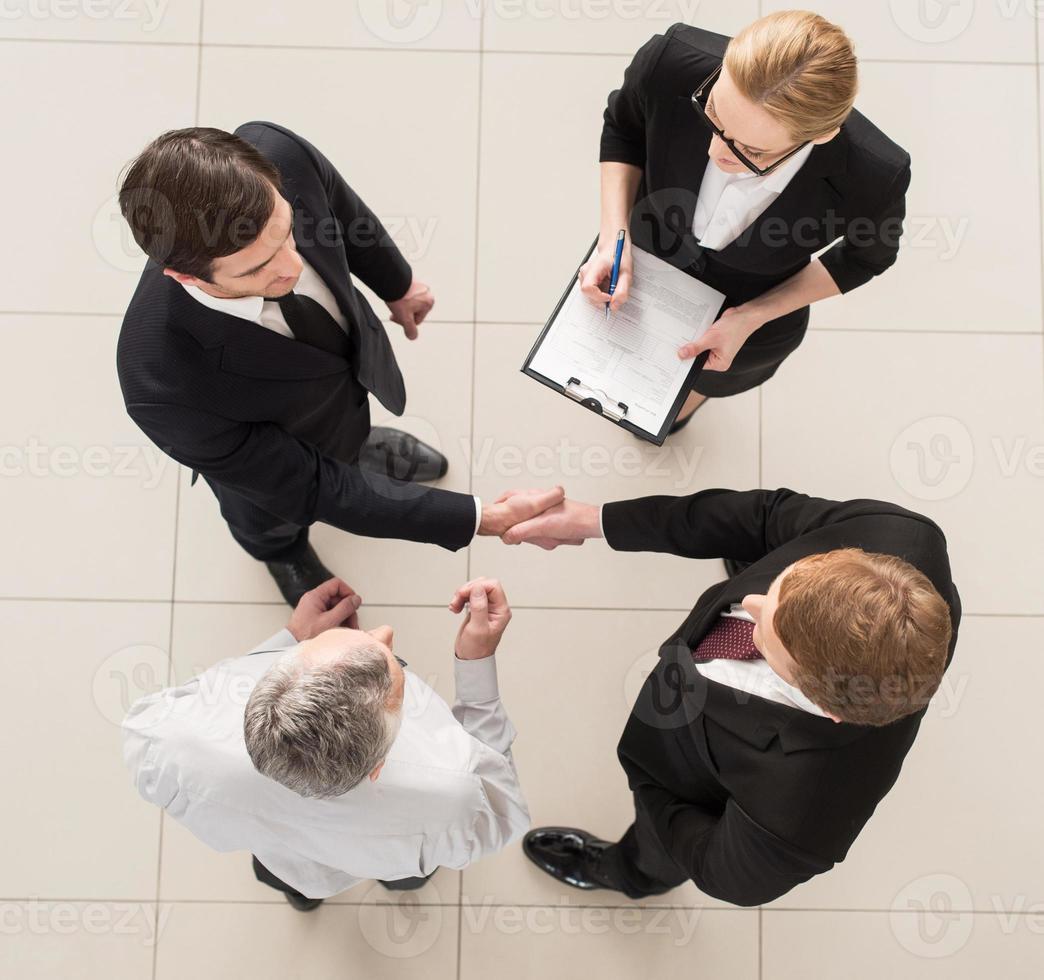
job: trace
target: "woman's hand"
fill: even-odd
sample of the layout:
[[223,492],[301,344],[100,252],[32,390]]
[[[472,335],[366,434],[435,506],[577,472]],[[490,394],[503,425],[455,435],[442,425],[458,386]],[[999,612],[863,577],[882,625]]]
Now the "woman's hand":
[[704,370],[726,372],[731,366],[736,355],[752,334],[763,325],[763,321],[739,307],[730,307],[718,319],[698,340],[682,346],[678,351],[679,359],[686,360],[694,358],[704,351],[710,351]]
[[615,239],[606,246],[600,244],[589,260],[579,269],[579,280],[582,293],[593,304],[603,309],[606,303],[611,303],[611,308],[614,312],[627,301],[632,278],[632,254],[629,240],[625,242],[616,290],[611,299],[608,292],[615,253],[616,244]]

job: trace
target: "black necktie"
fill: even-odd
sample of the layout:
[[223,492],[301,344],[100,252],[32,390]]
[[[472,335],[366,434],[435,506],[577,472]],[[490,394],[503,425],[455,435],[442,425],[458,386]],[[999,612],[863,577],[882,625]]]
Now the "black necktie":
[[277,300],[280,309],[296,340],[348,359],[350,355],[350,343],[347,335],[328,312],[316,301],[305,295],[291,292]]

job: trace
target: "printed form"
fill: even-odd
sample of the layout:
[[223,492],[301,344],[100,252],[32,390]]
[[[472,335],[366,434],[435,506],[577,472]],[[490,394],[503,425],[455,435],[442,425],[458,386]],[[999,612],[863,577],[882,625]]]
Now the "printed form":
[[582,294],[577,280],[528,367],[564,388],[573,377],[605,405],[614,408],[617,402],[627,405],[626,420],[654,435],[660,431],[692,366],[692,360],[681,361],[676,354],[679,347],[700,337],[716,319],[726,296],[648,252],[633,247],[633,278],[628,302],[606,320],[603,307],[593,305]]

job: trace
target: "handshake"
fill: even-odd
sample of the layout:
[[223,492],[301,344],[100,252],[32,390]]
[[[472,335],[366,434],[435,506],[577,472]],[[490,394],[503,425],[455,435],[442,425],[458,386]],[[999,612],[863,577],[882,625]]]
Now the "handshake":
[[547,490],[515,490],[504,493],[491,505],[484,506],[478,533],[482,535],[497,535],[505,544],[531,543],[550,551],[560,545],[580,545],[588,538],[601,537],[600,507],[566,499],[563,488],[558,486]]

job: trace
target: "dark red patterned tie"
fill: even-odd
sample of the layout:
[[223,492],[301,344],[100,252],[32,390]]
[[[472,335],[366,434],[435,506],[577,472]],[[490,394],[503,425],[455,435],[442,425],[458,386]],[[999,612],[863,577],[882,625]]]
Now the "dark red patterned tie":
[[742,618],[721,616],[716,624],[708,633],[693,652],[694,663],[704,663],[716,659],[739,660],[753,660],[763,658],[752,641],[754,623]]

